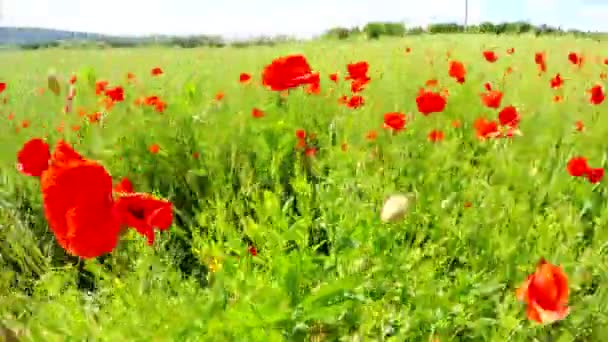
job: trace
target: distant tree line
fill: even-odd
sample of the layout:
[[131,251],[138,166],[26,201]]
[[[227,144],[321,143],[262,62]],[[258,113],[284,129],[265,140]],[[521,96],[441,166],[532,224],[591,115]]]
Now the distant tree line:
[[362,28],[356,27],[352,28],[340,27],[331,28],[324,33],[323,38],[338,39],[340,40],[364,36],[370,39],[377,39],[383,36],[390,36],[397,37],[409,35],[432,34],[471,33],[498,34],[523,34],[548,35],[557,35],[570,34],[578,36],[588,36],[599,35],[593,33],[572,29],[566,31],[558,27],[554,27],[547,25],[542,25],[536,26],[527,22],[519,21],[518,22],[498,23],[484,22],[477,25],[470,25],[466,27],[457,23],[441,23],[431,24],[426,27],[419,26],[407,28],[404,23],[386,22],[375,22],[369,23]]
[[268,37],[264,36],[241,40],[227,41],[220,36],[200,35],[195,36],[179,37],[152,37],[128,39],[129,38],[116,38],[76,39],[69,39],[46,42],[39,42],[22,44],[18,45],[21,49],[30,50],[49,48],[64,48],[68,49],[75,48],[123,48],[153,46],[162,46],[183,48],[212,47],[216,48],[230,46],[240,48],[251,46],[273,46],[279,44],[296,41],[295,37],[281,36]]
[[[404,23],[390,22],[371,22],[362,27],[335,27],[326,31],[320,38],[342,40],[356,38],[378,39],[382,37],[400,37],[412,35],[434,34],[472,33],[495,34],[499,35],[504,34],[562,35],[566,34],[596,38],[603,38],[606,34],[586,32],[572,29],[565,31],[560,28],[547,25],[540,25],[536,26],[526,22],[499,23],[484,22],[477,25],[469,25],[466,29],[463,25],[456,23],[441,23],[431,24],[426,27],[406,27]],[[239,48],[253,46],[270,46],[297,41],[292,37],[286,36],[264,37],[266,36],[234,41],[228,41],[220,36],[208,35],[198,35],[182,37],[168,36],[156,36],[132,38],[126,37],[113,37],[97,35],[87,36],[79,32],[70,37],[44,42],[36,41],[18,45],[20,48],[29,50],[54,47],[59,48],[122,48],[146,46],[166,46],[184,48],[209,47],[222,47],[229,46]]]

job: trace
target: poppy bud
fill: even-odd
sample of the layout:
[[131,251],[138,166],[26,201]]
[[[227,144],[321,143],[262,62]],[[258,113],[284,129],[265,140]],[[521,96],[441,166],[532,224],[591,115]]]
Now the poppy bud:
[[60,95],[60,85],[57,76],[53,73],[49,73],[48,78],[47,76],[48,87],[56,96]]
[[381,218],[382,222],[396,222],[402,220],[406,215],[410,206],[414,203],[415,199],[415,195],[411,193],[407,194],[399,194],[390,196],[386,201],[382,209],[381,214]]

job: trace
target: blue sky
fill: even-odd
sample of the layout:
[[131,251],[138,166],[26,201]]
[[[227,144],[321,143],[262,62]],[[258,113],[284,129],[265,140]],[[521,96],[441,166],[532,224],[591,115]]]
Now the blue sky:
[[[423,25],[438,21],[462,21],[464,16],[464,0],[212,0],[0,0],[0,26],[23,26],[53,28],[112,34],[129,34],[140,35],[161,33],[168,34],[218,34],[228,37],[248,37],[260,35],[290,34],[302,37],[308,37],[319,33],[328,27],[361,25],[373,20],[401,21],[411,25]],[[469,0],[469,22],[526,20],[536,23],[544,23],[567,28],[573,27],[588,30],[608,30],[608,0]]]

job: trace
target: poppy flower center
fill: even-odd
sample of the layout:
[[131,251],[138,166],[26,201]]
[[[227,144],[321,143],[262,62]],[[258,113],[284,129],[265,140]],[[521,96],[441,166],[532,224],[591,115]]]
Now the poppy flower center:
[[142,208],[129,208],[128,210],[131,215],[138,219],[143,220],[145,217],[145,210]]

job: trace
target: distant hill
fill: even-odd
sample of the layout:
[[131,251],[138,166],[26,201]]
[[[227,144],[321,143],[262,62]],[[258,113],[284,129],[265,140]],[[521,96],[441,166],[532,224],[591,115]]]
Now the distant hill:
[[61,41],[77,40],[78,41],[112,41],[128,43],[141,43],[154,40],[154,37],[125,37],[113,36],[91,33],[38,28],[3,27],[0,27],[0,45],[27,45],[46,44]]

